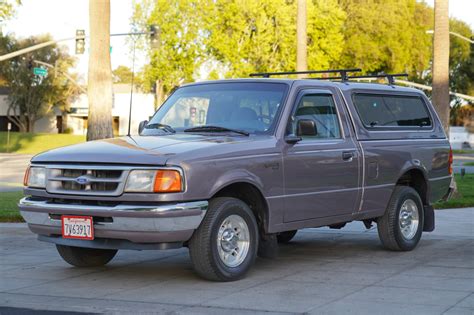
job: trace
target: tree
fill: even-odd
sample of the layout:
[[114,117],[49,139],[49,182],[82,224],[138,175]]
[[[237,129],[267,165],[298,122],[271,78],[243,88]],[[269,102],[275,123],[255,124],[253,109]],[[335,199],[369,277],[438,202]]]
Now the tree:
[[[70,103],[79,93],[78,87],[72,82],[60,74],[60,72],[67,72],[70,68],[74,66],[75,59],[71,57],[62,49],[55,45],[35,51],[23,56],[17,57],[0,65],[0,75],[3,80],[3,85],[9,87],[9,105],[7,111],[8,118],[23,132],[32,132],[37,121],[51,112],[52,108],[55,107],[63,111],[67,108]],[[0,54],[3,54],[34,45],[51,39],[47,36],[33,37],[22,40],[17,40],[13,38],[0,36]],[[40,67],[35,61],[40,61],[54,66],[55,70],[49,70],[46,76],[41,76],[33,74],[33,67]]]
[[22,4],[20,0],[2,0],[0,3],[0,25],[13,16],[15,12],[15,6]]
[[147,46],[150,62],[144,69],[143,82],[144,88],[150,90],[155,87],[157,96],[157,102],[159,106],[168,93],[183,82],[193,81],[196,70],[204,63],[202,57],[204,49],[203,38],[206,28],[204,24],[210,8],[212,4],[212,0],[178,0],[174,1],[158,0],[154,2],[146,1],[136,4],[134,12],[134,21],[145,21],[143,28],[148,30],[150,25],[156,25],[158,33],[156,47]]
[[[209,36],[206,42],[210,55],[222,63],[227,70],[226,77],[247,77],[251,72],[274,71],[287,71],[296,69],[296,21],[297,3],[283,0],[266,0],[249,2],[236,0],[226,0],[216,2],[209,27]],[[342,30],[345,14],[339,7],[336,0],[315,0],[307,2],[307,41],[307,65],[313,69],[320,69],[329,67],[339,58],[343,41]]]
[[450,96],[449,98],[449,56],[450,46],[448,0],[435,0],[434,36],[433,43],[433,83],[432,100],[435,107],[446,132],[448,132],[449,126]]
[[297,54],[296,71],[306,71],[307,69],[307,9],[306,11],[307,5],[307,0],[298,0],[297,3],[296,33],[297,43]]
[[112,71],[113,78],[113,82],[116,83],[131,83],[132,77],[132,73],[131,69],[125,66],[121,65],[116,68],[116,69]]
[[87,138],[88,141],[113,137],[112,120],[112,76],[110,54],[110,0],[89,0],[90,46],[88,78],[88,94],[89,108]]
[[[467,41],[455,36],[450,36],[450,51],[449,55],[450,75],[450,89],[456,92],[462,93],[470,95],[474,95],[474,44],[471,44]],[[450,31],[463,35],[468,38],[473,35],[473,30],[466,23],[456,19],[450,18]]]
[[345,38],[341,60],[339,64],[343,67],[359,67],[365,72],[371,73],[384,72],[407,72],[418,77],[429,65],[430,57],[430,37],[425,33],[431,26],[430,8],[424,3],[419,3],[414,0],[391,0],[379,1],[357,0],[338,0],[347,15],[344,27],[344,34]]

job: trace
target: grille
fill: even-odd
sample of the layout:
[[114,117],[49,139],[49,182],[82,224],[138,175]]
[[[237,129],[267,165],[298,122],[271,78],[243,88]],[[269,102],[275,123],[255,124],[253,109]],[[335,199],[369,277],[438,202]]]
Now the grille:
[[80,168],[66,167],[60,167],[48,168],[48,172],[47,191],[51,193],[84,195],[104,195],[113,196],[120,195],[123,191],[124,182],[128,173],[128,170],[99,166],[81,166]]

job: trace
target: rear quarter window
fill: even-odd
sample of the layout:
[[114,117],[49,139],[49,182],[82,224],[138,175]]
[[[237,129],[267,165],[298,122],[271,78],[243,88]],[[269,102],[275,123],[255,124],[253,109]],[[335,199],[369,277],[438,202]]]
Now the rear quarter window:
[[408,129],[432,126],[432,121],[425,103],[421,97],[415,96],[392,95],[386,94],[372,94],[358,93],[353,95],[353,102],[362,121],[366,128],[372,129],[383,128],[397,128]]

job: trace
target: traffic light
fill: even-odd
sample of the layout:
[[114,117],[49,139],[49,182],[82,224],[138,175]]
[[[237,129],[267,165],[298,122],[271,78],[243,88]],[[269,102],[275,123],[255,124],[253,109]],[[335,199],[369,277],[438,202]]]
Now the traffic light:
[[160,32],[159,28],[155,25],[150,25],[150,44],[151,48],[156,49],[158,49],[160,46]]
[[76,30],[76,38],[75,53],[78,54],[84,54],[85,50],[85,30]]

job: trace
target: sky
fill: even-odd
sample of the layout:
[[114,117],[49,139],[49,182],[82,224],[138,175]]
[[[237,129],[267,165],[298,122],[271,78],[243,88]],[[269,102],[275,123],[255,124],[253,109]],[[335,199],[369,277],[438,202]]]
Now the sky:
[[[84,29],[89,35],[88,6],[88,0],[22,0],[22,4],[17,10],[17,15],[2,28],[5,33],[13,33],[20,38],[48,33],[52,35],[54,39],[61,39],[75,36],[76,29]],[[133,0],[111,0],[111,33],[126,33],[130,31],[130,21],[133,10]],[[111,37],[112,50],[111,54],[112,70],[123,64],[131,68],[132,60],[131,48],[125,37]],[[450,16],[464,21],[474,28],[474,0],[450,0],[449,6]],[[85,80],[87,72],[88,55],[86,42],[86,53],[82,55],[76,55],[78,62],[76,70]],[[146,55],[137,51],[137,69],[141,68],[146,63]],[[75,42],[70,41],[66,43],[70,53],[74,55]],[[429,5],[434,6],[434,0],[425,0]]]

